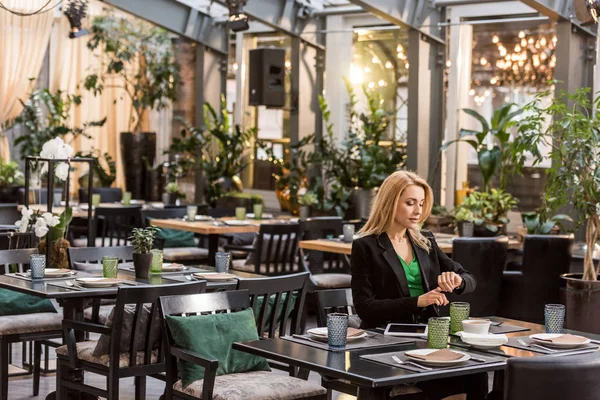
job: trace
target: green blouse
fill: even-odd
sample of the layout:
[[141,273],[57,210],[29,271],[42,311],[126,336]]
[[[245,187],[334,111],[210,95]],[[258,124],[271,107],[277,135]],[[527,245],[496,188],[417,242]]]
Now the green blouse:
[[422,279],[419,263],[413,252],[413,260],[408,265],[403,258],[398,255],[398,259],[399,258],[404,270],[407,279],[410,295],[412,297],[417,297],[424,294]]

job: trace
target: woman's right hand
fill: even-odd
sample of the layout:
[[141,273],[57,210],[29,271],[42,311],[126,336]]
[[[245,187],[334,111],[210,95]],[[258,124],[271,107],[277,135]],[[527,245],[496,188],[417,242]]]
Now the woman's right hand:
[[438,287],[418,297],[417,306],[421,308],[426,307],[430,305],[436,305],[441,306],[446,305],[449,303],[445,295],[439,287]]

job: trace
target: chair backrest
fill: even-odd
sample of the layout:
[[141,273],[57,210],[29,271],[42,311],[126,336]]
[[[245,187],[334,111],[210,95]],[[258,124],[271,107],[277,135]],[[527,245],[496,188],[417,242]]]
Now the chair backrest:
[[354,307],[353,299],[351,289],[333,289],[329,290],[321,290],[316,292],[317,300],[317,322],[319,326],[326,326],[327,322],[327,315],[330,313],[334,313],[338,312],[342,313],[346,313],[350,315],[356,315],[356,311]]
[[177,208],[151,209],[143,210],[141,211],[142,219],[144,226],[150,226],[150,219],[179,219],[184,217],[187,213],[186,208],[177,207]]
[[255,273],[272,276],[289,274],[297,271],[297,251],[300,232],[300,227],[298,223],[287,223],[283,224],[261,224],[256,241],[256,250],[253,254],[254,258]]
[[235,208],[225,207],[219,207],[215,208],[208,208],[206,212],[208,216],[215,218],[227,217],[231,217],[235,216]]
[[90,271],[97,270],[102,270],[102,257],[106,256],[117,257],[120,262],[128,262],[133,260],[134,246],[116,246],[114,247],[72,247],[68,249],[69,261],[71,268],[75,270],[86,270]]
[[504,384],[504,400],[542,399],[547,400],[563,400],[567,399],[588,400],[594,400],[598,399],[600,392],[600,352],[589,353],[557,357],[514,357],[508,359]]
[[[117,294],[117,298],[113,313],[110,346],[110,360],[119,360],[122,352],[121,339],[125,320],[132,321],[130,340],[126,350],[130,355],[138,353],[138,357],[129,356],[129,367],[151,364],[153,344],[158,342],[158,356],[160,361],[164,359],[164,352],[160,326],[160,314],[157,301],[160,296],[191,295],[204,292],[206,287],[206,281],[180,284],[154,286],[120,287]],[[163,371],[160,366],[157,371],[147,371],[147,374]],[[133,310],[132,315],[125,315],[129,310]],[[146,327],[142,324],[143,320],[147,321]],[[143,352],[143,356],[139,357],[139,351]],[[141,359],[142,363],[137,362]]]
[[[47,204],[47,198],[48,192],[47,188],[39,188],[35,189],[31,188],[29,190],[29,205],[36,204]],[[26,188],[22,187],[18,189],[18,200],[19,204],[24,204],[25,196],[25,189]],[[54,194],[60,194],[62,198],[63,188],[59,187],[54,188]],[[54,205],[58,205],[53,202]]]
[[508,249],[508,238],[504,236],[487,238],[481,237],[462,237],[454,239],[452,243],[452,259],[460,264],[475,277],[477,284],[473,292],[463,295],[447,294],[449,302],[458,301],[470,303],[470,316],[478,317],[498,315],[500,304],[500,295],[503,273],[506,261]]
[[[309,270],[313,274],[317,274],[326,272],[331,273],[349,273],[349,265],[346,257],[342,254],[338,254],[334,253],[300,249],[300,255]],[[301,240],[311,240],[327,238],[337,238],[342,232],[342,221],[341,217],[317,217],[300,221]]]
[[98,235],[101,239],[101,246],[123,246],[127,244],[128,239],[131,235],[132,229],[138,227],[142,227],[141,216],[141,206],[124,206],[122,207],[96,207],[95,212],[95,220],[98,225]]
[[302,333],[302,318],[305,299],[304,286],[309,274],[305,272],[290,275],[266,278],[240,279],[238,285],[239,290],[247,289],[250,297],[251,305],[256,316],[258,333],[259,337],[266,336],[270,338],[298,333]]
[[13,272],[25,272],[28,268],[30,261],[30,254],[38,254],[37,248],[29,248],[27,249],[5,250],[0,250],[0,275]]
[[[93,194],[100,194],[100,203],[109,203],[120,202],[122,199],[122,188],[93,188],[92,191]],[[80,188],[78,192],[79,194],[79,201],[82,203],[88,203],[88,191],[87,187],[85,188]]]
[[10,225],[14,224],[18,220],[20,220],[22,216],[18,208],[18,203],[0,203],[0,225]]
[[4,250],[25,249],[36,247],[37,243],[37,238],[34,232],[0,232],[0,250]]

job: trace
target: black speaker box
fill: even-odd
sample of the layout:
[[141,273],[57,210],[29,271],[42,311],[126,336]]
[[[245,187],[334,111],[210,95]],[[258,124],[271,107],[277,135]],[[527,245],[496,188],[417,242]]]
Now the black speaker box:
[[284,84],[285,72],[285,50],[274,48],[260,48],[249,51],[249,104],[254,106],[261,105],[272,107],[284,107],[285,103],[285,88]]

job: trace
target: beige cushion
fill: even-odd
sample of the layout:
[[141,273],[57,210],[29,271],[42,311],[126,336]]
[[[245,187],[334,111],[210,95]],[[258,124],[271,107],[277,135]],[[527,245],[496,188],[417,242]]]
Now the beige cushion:
[[0,316],[0,336],[28,333],[51,331],[61,331],[62,327],[62,322],[63,316],[59,313],[33,313],[31,314],[10,315]]
[[[97,357],[92,354],[97,344],[97,341],[77,342],[77,358],[80,360],[102,365],[108,367],[110,363],[109,355],[107,354]],[[129,360],[130,356],[129,353],[120,353],[119,368],[124,368],[129,366]],[[57,356],[68,357],[68,350],[66,345],[56,348]],[[139,365],[144,364],[144,352],[138,352],[136,362]],[[158,363],[158,350],[153,350],[151,357],[151,363]]]
[[177,261],[196,260],[208,257],[208,249],[201,248],[195,247],[174,247],[172,248],[167,248],[163,249],[164,259],[166,261]]
[[[113,305],[108,305],[104,306],[100,306],[98,318],[98,323],[105,325],[111,312],[114,307]],[[92,307],[88,307],[84,309],[84,318],[91,321],[92,319]]]
[[321,274],[315,274],[311,275],[312,280],[314,281],[317,286],[330,289],[339,288],[349,288],[351,285],[351,275],[342,273],[325,273]]
[[[326,395],[326,390],[322,387],[304,380],[283,375],[275,374],[268,371],[253,371],[255,372],[239,373],[217,376],[216,375],[212,400],[278,400],[303,398],[313,396]],[[198,398],[202,398],[203,380],[198,380],[184,388],[180,379],[173,385],[173,389]]]
[[[255,269],[254,265],[250,265],[246,264],[246,259],[239,259],[237,260],[232,260],[232,268],[235,270],[253,273],[255,273]],[[261,264],[260,269],[260,274],[265,274],[267,270],[266,264]],[[291,272],[285,272],[287,273],[298,272],[299,268],[298,264],[294,264]],[[273,270],[273,264],[269,267]]]

